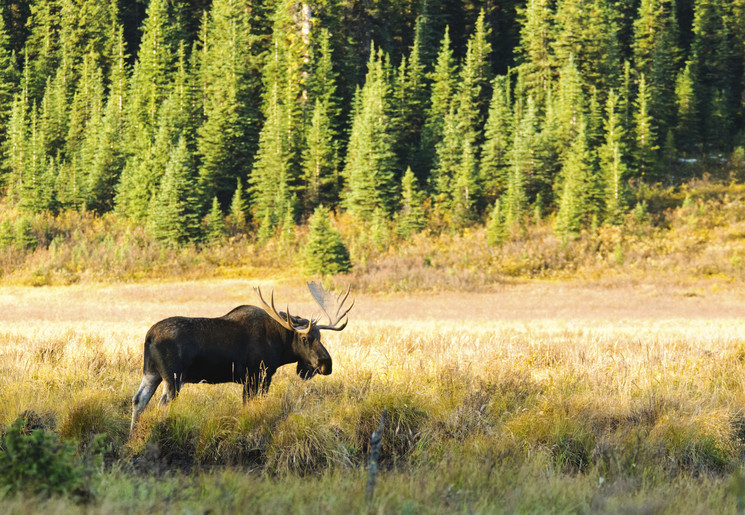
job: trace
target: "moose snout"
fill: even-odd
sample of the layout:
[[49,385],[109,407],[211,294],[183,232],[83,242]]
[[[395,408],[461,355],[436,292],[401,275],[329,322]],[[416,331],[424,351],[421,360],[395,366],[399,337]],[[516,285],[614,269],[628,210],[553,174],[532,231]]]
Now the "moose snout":
[[332,370],[332,361],[329,357],[328,359],[323,359],[319,360],[318,367],[317,366],[318,372],[322,375],[327,375],[331,374]]

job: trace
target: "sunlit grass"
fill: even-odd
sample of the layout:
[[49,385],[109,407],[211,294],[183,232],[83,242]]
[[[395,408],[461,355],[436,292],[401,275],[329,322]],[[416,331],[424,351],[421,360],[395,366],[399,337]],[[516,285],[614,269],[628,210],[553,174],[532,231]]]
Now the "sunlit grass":
[[[344,332],[328,334],[325,342],[334,360],[334,374],[302,382],[288,366],[277,374],[269,393],[242,405],[240,385],[186,385],[178,399],[165,408],[157,406],[158,391],[129,437],[130,400],[141,378],[142,339],[147,327],[136,310],[119,319],[102,306],[106,320],[74,321],[63,307],[55,316],[35,321],[11,320],[0,326],[0,424],[6,426],[27,409],[48,417],[61,437],[85,444],[97,433],[108,434],[109,468],[101,477],[94,506],[102,511],[165,509],[161,494],[183,509],[198,505],[222,511],[234,508],[247,491],[255,495],[241,510],[265,500],[258,511],[279,512],[304,499],[297,511],[411,511],[616,510],[632,505],[643,511],[693,506],[707,512],[735,504],[731,484],[745,453],[745,318],[696,318],[684,296],[666,313],[620,317],[610,308],[591,318],[572,316],[585,308],[568,301],[566,316],[550,318],[499,318],[500,306],[491,307],[495,317],[483,316],[469,304],[485,298],[460,293],[447,319],[422,309],[428,299],[401,298],[396,317],[370,316],[385,309],[386,298],[360,297],[360,314]],[[369,438],[384,407],[388,411],[375,507],[364,504],[364,469]],[[7,497],[1,502],[13,512],[46,506],[46,502]],[[111,290],[111,306],[137,302],[137,293]],[[37,290],[19,290],[18,302],[36,302]],[[627,290],[603,290],[620,304],[626,303]],[[210,297],[201,301],[217,312],[225,311],[222,300]],[[539,288],[546,303],[562,303]],[[731,298],[710,295],[711,302],[735,302]],[[186,294],[181,301],[187,310],[193,300]]]

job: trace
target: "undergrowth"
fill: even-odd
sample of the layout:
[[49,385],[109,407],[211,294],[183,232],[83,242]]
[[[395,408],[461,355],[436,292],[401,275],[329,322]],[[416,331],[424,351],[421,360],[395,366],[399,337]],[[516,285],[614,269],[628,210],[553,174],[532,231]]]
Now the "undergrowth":
[[[689,182],[678,188],[646,187],[638,191],[639,203],[617,224],[592,227],[570,238],[556,237],[553,218],[533,220],[498,245],[489,245],[486,227],[482,223],[457,231],[441,229],[434,217],[423,231],[403,239],[391,226],[373,227],[344,213],[332,219],[349,251],[353,268],[348,277],[360,291],[397,291],[482,289],[511,278],[535,278],[603,280],[656,277],[693,280],[711,277],[737,281],[745,270],[745,185],[705,179]],[[5,205],[0,220],[7,228],[19,227],[0,238],[0,275],[5,283],[35,286],[84,282],[139,281],[157,278],[189,279],[245,276],[300,277],[308,229],[307,223],[259,241],[250,226],[247,233],[235,232],[207,243],[176,246],[156,240],[147,231],[112,212],[101,217],[84,211],[27,216]],[[375,230],[385,233],[377,238]]]

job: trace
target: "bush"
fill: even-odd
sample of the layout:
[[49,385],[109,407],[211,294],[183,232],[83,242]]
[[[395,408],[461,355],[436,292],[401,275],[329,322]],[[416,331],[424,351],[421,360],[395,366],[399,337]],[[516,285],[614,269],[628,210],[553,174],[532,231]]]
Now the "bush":
[[[89,497],[91,493],[87,481],[90,472],[86,466],[86,460],[78,459],[75,445],[58,439],[56,434],[43,427],[35,427],[30,423],[32,416],[25,414],[18,417],[7,430],[0,449],[0,486],[10,492],[26,492],[43,495],[66,495],[71,494],[83,498]],[[95,437],[90,448],[91,456],[100,459],[103,436]]]

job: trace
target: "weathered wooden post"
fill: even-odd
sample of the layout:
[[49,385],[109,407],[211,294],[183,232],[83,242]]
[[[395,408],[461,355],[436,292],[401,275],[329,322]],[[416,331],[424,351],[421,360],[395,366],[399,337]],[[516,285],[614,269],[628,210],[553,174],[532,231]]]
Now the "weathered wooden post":
[[384,428],[385,418],[387,411],[385,407],[380,418],[378,429],[372,433],[370,441],[370,455],[368,469],[368,480],[366,488],[366,499],[369,503],[373,500],[375,482],[378,470],[378,456],[380,448],[382,445],[382,437]]

